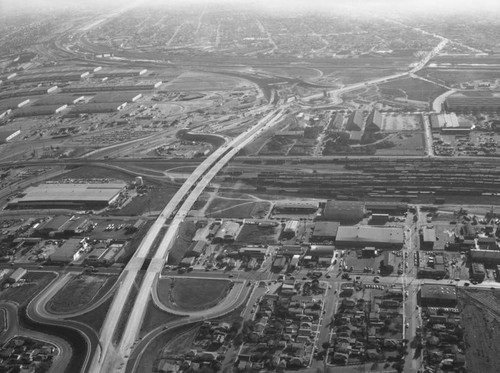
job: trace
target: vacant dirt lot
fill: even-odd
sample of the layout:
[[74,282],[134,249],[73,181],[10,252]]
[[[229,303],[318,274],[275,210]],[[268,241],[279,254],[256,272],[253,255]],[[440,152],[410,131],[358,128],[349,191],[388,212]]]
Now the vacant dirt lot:
[[466,351],[467,371],[473,373],[490,373],[498,372],[498,367],[500,367],[500,347],[498,343],[500,340],[500,291],[494,290],[483,290],[461,289],[459,292],[459,305],[462,310],[462,324],[465,329],[464,337],[465,341]]

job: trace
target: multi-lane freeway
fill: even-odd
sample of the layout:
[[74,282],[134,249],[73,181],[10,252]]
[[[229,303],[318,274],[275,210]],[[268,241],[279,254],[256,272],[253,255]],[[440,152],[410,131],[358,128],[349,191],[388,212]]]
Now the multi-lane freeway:
[[[161,272],[168,258],[169,250],[176,237],[180,225],[183,221],[194,203],[218,172],[245,146],[252,141],[264,131],[278,122],[282,117],[286,108],[272,110],[253,127],[218,149],[201,164],[189,177],[163,210],[158,218],[148,232],[134,255],[127,265],[119,280],[120,286],[101,329],[100,340],[102,351],[95,355],[90,368],[90,372],[108,372],[115,367],[124,366],[122,363],[127,360],[140,328],[147,306],[151,288],[156,278]],[[169,227],[162,239],[147,270],[125,327],[122,338],[117,349],[113,344],[113,337],[117,327],[123,307],[129,296],[138,273],[144,265],[145,260],[162,228],[171,219]]]

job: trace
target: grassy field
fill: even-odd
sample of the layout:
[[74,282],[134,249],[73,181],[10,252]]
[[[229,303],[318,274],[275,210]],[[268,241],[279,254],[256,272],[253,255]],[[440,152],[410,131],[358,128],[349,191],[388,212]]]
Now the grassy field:
[[190,311],[206,309],[213,307],[219,303],[227,294],[232,284],[229,280],[196,279],[184,278],[177,278],[175,279],[160,279],[158,289],[159,298],[162,303],[181,310]]
[[277,234],[278,233],[277,228],[273,227],[258,227],[257,225],[253,225],[245,224],[242,228],[236,240],[238,242],[243,242],[247,244],[276,244],[278,239]]
[[269,210],[270,206],[270,202],[254,202],[253,200],[237,199],[214,198],[206,211],[207,216],[215,218],[242,218],[263,217]]
[[70,319],[76,321],[81,322],[89,326],[93,329],[98,333],[100,330],[104,321],[112,301],[114,297],[110,297],[98,307],[91,311],[80,316],[75,317]]
[[178,336],[188,331],[193,328],[193,324],[188,324],[190,325],[186,325],[166,331],[161,334],[152,341],[144,351],[138,364],[137,372],[142,372],[146,373],[155,372],[157,367],[157,359],[161,350],[162,350],[164,346]]
[[59,314],[69,313],[77,311],[89,306],[92,302],[97,300],[109,290],[116,281],[117,277],[115,276],[85,275],[82,274],[72,279],[52,298],[48,304],[48,308],[51,312]]
[[68,167],[71,171],[61,176],[54,178],[56,180],[64,179],[69,178],[80,178],[84,179],[97,178],[104,178],[122,180],[127,182],[133,180],[133,178],[130,174],[116,170],[112,170],[107,168],[94,166],[85,166],[77,167],[72,170],[70,165]]
[[428,68],[420,71],[418,75],[422,76],[452,87],[464,82],[467,82],[477,80],[488,80],[493,81],[497,79],[499,75],[499,70],[493,70],[485,71],[470,69],[471,70],[459,69],[460,70],[433,69]]
[[191,244],[194,237],[197,229],[194,222],[190,221],[185,221],[181,223],[177,237],[168,257],[168,264],[177,264],[183,257]]
[[147,194],[143,196],[137,196],[131,201],[125,205],[122,209],[110,212],[110,215],[121,216],[135,216],[154,211],[162,210],[178,190],[177,186],[166,184],[153,184],[152,190],[148,190]]
[[383,121],[381,130],[390,132],[409,131],[414,131],[423,130],[423,126],[422,117],[419,115],[391,115],[387,114],[383,116]]
[[392,137],[390,141],[395,144],[392,148],[379,149],[376,150],[376,155],[395,155],[393,156],[402,155],[425,155],[425,145],[424,134],[415,132],[410,134],[401,135],[394,137]]
[[[422,101],[427,102],[441,94],[447,91],[446,89],[435,84],[425,81],[419,79],[411,78],[403,78],[386,83],[379,86],[379,88],[384,89],[389,89],[393,90],[402,91],[406,94],[405,98],[411,100]],[[395,97],[401,97],[400,95]]]
[[30,272],[24,277],[25,283],[20,286],[16,287],[10,287],[4,290],[0,291],[0,300],[7,300],[18,303],[21,306],[28,302],[36,295],[44,289],[50,282],[56,278],[56,275],[53,273],[37,272]]
[[175,320],[183,318],[182,316],[173,315],[161,310],[156,306],[152,300],[150,300],[146,311],[146,314],[143,321],[139,335],[142,337],[151,331],[158,327]]

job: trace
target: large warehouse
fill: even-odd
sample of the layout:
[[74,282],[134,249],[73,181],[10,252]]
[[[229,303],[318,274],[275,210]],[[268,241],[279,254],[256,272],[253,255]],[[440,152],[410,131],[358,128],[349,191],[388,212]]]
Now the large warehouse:
[[456,307],[457,303],[457,290],[456,286],[452,285],[430,284],[422,284],[420,292],[420,305],[424,307]]
[[103,208],[113,203],[120,195],[126,185],[125,183],[111,183],[99,184],[43,184],[28,188],[24,191],[22,196],[12,199],[7,205],[7,209],[53,208],[92,208]]
[[368,247],[374,247],[377,249],[402,249],[404,242],[404,234],[403,227],[384,227],[362,226],[340,226],[337,231],[336,244],[339,247],[353,248]]
[[480,92],[482,95],[475,96],[470,93],[465,94],[463,93],[458,93],[451,95],[447,97],[445,103],[445,107],[448,111],[463,112],[471,112],[475,111],[490,112],[495,112],[500,110],[500,94],[492,93],[486,96],[485,97],[484,92]]
[[364,202],[360,201],[345,201],[329,200],[326,204],[323,214],[323,220],[332,221],[336,221],[345,224],[351,224],[360,222],[363,218],[365,213],[365,206]]

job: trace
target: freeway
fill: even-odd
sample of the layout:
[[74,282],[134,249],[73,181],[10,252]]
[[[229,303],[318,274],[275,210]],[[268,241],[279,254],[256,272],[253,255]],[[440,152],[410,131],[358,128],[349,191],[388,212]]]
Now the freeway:
[[[283,116],[285,108],[272,110],[253,127],[219,148],[199,165],[168,203],[150,229],[122,273],[119,280],[120,285],[101,329],[100,338],[102,349],[100,356],[95,355],[91,365],[91,372],[108,372],[116,365],[126,360],[134,342],[143,319],[152,285],[168,258],[168,252],[177,234],[179,227],[194,203],[205,188],[226,163],[245,146],[256,138],[261,132],[275,124]],[[133,308],[125,328],[119,349],[115,350],[112,341],[123,307],[130,294],[136,277],[162,228],[171,217],[173,218],[147,270]]]
[[153,258],[146,274],[126,327],[120,346],[120,353],[125,357],[129,354],[139,331],[145,312],[149,295],[148,290],[152,288],[155,278],[160,274],[162,269],[168,258],[169,251],[177,233],[179,225],[183,222],[194,203],[211,181],[217,174],[229,161],[235,155],[245,146],[259,136],[261,132],[275,124],[280,120],[286,109],[283,108],[274,110],[258,122],[256,126],[235,138],[228,146],[229,152],[223,153],[223,157],[214,164],[203,177],[187,197],[175,216],[158,249]]
[[170,322],[153,330],[143,337],[137,345],[135,345],[127,364],[122,365],[123,369],[128,373],[136,372],[142,356],[144,352],[153,340],[163,333],[169,333],[174,328],[185,325],[191,324],[211,318],[221,317],[229,313],[243,305],[248,299],[251,292],[253,293],[254,288],[245,286],[241,290],[237,298],[232,302],[228,303],[223,307],[216,306],[213,308],[209,309],[204,313],[191,314],[186,318]]

